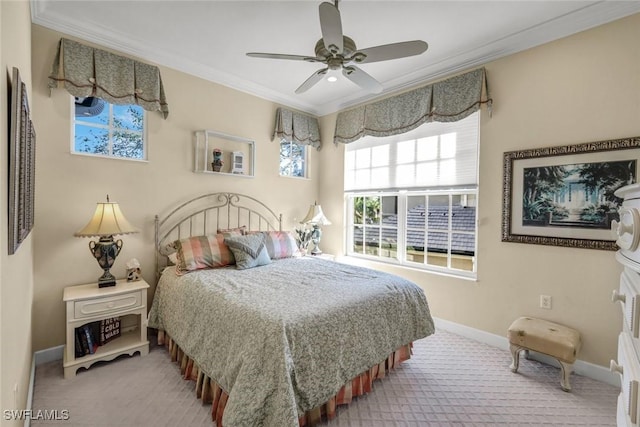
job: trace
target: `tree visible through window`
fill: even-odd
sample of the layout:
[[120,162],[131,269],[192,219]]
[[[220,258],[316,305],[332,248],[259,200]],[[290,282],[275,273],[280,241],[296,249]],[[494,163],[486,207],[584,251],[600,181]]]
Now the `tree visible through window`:
[[283,139],[280,143],[280,176],[299,177],[306,177],[306,147],[307,146]]
[[110,157],[133,159],[146,159],[144,136],[144,112],[141,106],[133,105],[114,105],[97,98],[76,98],[74,120],[74,135],[72,152]]

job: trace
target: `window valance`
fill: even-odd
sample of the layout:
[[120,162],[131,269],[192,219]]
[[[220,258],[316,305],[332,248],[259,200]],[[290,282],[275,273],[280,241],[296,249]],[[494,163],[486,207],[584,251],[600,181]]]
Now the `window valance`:
[[463,119],[479,109],[482,104],[486,103],[490,106],[492,102],[487,93],[486,73],[484,67],[464,74],[369,104],[363,105],[338,114],[334,139],[334,143],[350,143],[366,135],[381,137],[401,134],[414,129],[427,122],[435,121],[440,122],[453,122]]
[[168,115],[168,108],[160,74],[158,67],[147,64],[73,41],[61,37],[49,79],[49,88],[57,88],[60,82],[64,82],[64,88],[72,95],[78,97],[87,97],[92,96],[101,98],[110,103],[119,105],[136,104],[149,111],[160,111],[165,119]]
[[300,144],[309,145],[319,150],[321,146],[319,127],[317,118],[295,112],[282,108],[278,108],[276,112],[275,125],[274,132],[272,140],[277,137],[281,139],[286,139]]

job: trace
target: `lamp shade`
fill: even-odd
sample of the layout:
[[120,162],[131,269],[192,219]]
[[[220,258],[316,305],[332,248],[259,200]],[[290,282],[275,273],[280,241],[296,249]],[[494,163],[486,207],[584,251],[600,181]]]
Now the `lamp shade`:
[[97,203],[97,207],[93,216],[86,226],[73,235],[77,237],[108,236],[124,234],[136,233],[140,231],[128,222],[120,210],[118,203],[112,202]]
[[309,210],[305,218],[300,223],[305,223],[323,225],[331,225],[330,221],[324,214],[320,205],[314,203],[314,204],[310,206]]

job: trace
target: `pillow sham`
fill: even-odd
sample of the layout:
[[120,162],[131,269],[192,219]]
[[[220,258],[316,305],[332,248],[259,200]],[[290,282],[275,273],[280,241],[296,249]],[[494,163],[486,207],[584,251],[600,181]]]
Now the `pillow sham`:
[[301,255],[294,236],[292,232],[286,231],[269,231],[261,233],[265,235],[265,244],[271,259],[277,259],[293,257]]
[[237,269],[247,269],[268,264],[271,262],[265,243],[265,236],[259,233],[243,236],[226,237],[224,241],[234,255]]
[[183,274],[200,269],[221,267],[233,264],[235,261],[233,254],[224,242],[225,234],[220,233],[213,235],[190,237],[176,241],[177,253],[177,259],[176,270],[177,274]]

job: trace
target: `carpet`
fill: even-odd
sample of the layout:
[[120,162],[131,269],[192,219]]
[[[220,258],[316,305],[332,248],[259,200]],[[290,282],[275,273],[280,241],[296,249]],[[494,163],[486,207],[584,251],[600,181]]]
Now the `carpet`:
[[[515,374],[510,371],[510,353],[440,329],[433,336],[414,342],[414,356],[394,370],[384,379],[375,381],[372,392],[356,399],[349,405],[340,407],[336,419],[323,425],[331,427],[447,427],[472,426],[477,427],[504,426],[615,426],[616,400],[620,389],[577,374],[571,376],[572,393],[563,392],[560,387],[560,369],[521,357],[519,372]],[[152,345],[148,356],[121,357],[113,361],[96,363],[88,370],[80,370],[75,378],[64,380],[61,360],[37,366],[32,410],[68,411],[69,420],[32,420],[32,426],[48,425],[114,427],[169,426],[195,426],[214,427],[210,414],[210,405],[203,405],[195,398],[194,383],[181,378],[178,366],[170,361],[165,348]]]

